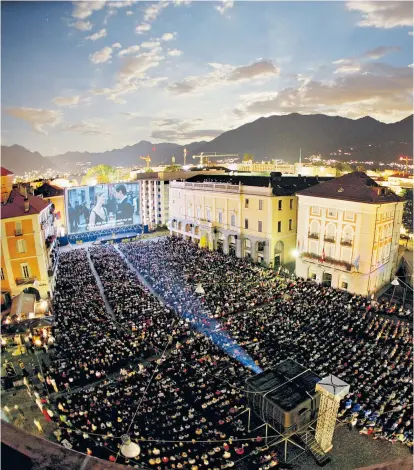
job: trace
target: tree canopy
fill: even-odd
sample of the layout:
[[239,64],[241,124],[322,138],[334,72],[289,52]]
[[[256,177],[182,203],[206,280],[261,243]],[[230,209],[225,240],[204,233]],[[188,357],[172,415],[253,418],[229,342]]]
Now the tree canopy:
[[115,182],[117,177],[116,169],[111,166],[102,164],[90,168],[84,176],[82,182],[87,184],[91,184],[93,180],[96,180],[96,184],[101,184]]

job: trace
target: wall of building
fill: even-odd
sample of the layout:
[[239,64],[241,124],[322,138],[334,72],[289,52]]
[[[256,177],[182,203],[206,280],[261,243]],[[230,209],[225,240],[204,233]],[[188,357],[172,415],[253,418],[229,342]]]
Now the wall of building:
[[395,274],[398,252],[399,234],[402,217],[403,203],[369,204],[299,195],[298,224],[298,243],[300,255],[296,263],[296,275],[306,278],[313,277],[319,282],[327,281],[332,275],[331,286],[365,295],[376,292],[384,285],[390,282]]
[[255,261],[263,261],[268,265],[275,266],[275,260],[280,265],[293,267],[296,238],[296,214],[297,204],[295,196],[274,197],[270,187],[245,186],[221,183],[198,183],[170,182],[170,211],[169,226],[172,234],[192,240],[200,245],[215,249],[221,246],[226,253],[233,249],[238,257],[251,257]]

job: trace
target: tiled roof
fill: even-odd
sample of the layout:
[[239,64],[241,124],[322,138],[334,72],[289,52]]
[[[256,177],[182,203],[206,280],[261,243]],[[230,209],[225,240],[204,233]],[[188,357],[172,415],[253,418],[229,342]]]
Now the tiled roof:
[[337,178],[319,184],[310,188],[302,190],[297,194],[299,195],[351,201],[365,203],[371,203],[376,204],[383,203],[398,202],[403,200],[389,189],[376,183],[373,179],[369,177],[363,172],[352,172]]
[[40,212],[51,204],[49,202],[39,197],[31,195],[28,195],[29,205],[30,203],[30,208],[28,212],[24,212],[24,197],[18,191],[14,190],[10,193],[7,204],[1,204],[1,219],[14,218],[27,215],[31,215],[40,213]]
[[13,175],[13,173],[5,168],[3,167],[1,167],[1,177],[11,175]]

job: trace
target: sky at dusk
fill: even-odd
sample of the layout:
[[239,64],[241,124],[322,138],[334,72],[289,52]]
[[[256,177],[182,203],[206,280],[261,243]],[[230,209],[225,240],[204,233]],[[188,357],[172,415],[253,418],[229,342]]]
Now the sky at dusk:
[[225,1],[213,2],[177,0],[161,2],[114,1],[104,2],[1,2],[2,112],[2,145],[19,144],[47,156],[72,151],[103,151],[135,144],[140,141],[185,143],[212,139],[221,133],[263,116],[296,112],[306,114],[321,113],[356,118],[369,115],[385,122],[395,122],[412,113],[413,61],[413,5],[411,1],[395,2],[295,2]]

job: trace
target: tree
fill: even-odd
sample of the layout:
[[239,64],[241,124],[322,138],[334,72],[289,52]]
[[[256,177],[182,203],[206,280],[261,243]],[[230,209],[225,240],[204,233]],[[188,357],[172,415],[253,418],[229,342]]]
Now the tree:
[[173,172],[178,171],[182,168],[181,167],[180,165],[172,164],[167,166],[166,166],[164,170],[166,172]]
[[90,168],[84,176],[82,180],[83,184],[101,184],[115,182],[116,180],[116,170],[111,166],[102,164]]
[[149,167],[145,169],[146,174],[147,173],[154,172],[153,168]]
[[248,153],[244,153],[243,160],[243,162],[247,162],[252,161],[253,163],[254,157],[252,154]]

